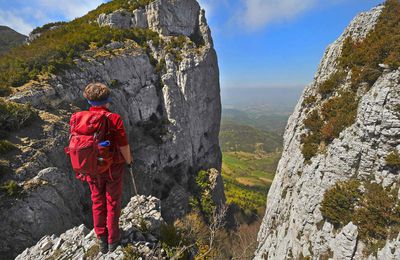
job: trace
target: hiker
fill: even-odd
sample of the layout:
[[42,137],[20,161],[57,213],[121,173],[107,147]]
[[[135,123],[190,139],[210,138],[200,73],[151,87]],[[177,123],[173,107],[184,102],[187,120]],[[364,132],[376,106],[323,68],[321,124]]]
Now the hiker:
[[108,252],[113,252],[119,244],[120,239],[119,220],[121,210],[122,188],[122,181],[125,168],[125,163],[131,166],[133,162],[123,122],[118,114],[110,112],[109,108],[111,101],[110,96],[111,90],[105,85],[101,83],[90,83],[84,90],[83,95],[91,106],[89,111],[83,111],[72,114],[70,122],[71,130],[70,143],[67,152],[70,156],[72,165],[78,179],[82,181],[87,181],[91,191],[92,208],[94,227],[95,232],[99,241],[100,250],[104,255]]

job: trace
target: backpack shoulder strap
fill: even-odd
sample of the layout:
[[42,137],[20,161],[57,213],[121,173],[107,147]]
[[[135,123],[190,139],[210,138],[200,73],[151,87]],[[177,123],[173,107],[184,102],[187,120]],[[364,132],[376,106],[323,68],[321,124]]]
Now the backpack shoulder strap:
[[111,125],[110,122],[110,116],[113,114],[110,112],[105,112],[104,114],[106,118],[106,134],[110,134]]
[[70,134],[69,139],[71,139],[71,138],[76,126],[76,114],[79,112],[76,112],[72,114],[70,120]]

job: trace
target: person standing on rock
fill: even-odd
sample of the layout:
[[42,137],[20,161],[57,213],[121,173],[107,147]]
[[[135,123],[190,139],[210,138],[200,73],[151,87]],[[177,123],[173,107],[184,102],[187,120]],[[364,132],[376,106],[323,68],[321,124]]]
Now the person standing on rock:
[[70,143],[66,150],[71,159],[72,166],[78,179],[88,182],[91,192],[93,220],[95,232],[99,240],[100,251],[104,254],[108,252],[113,252],[119,244],[120,239],[119,220],[121,210],[122,188],[122,181],[126,163],[130,166],[133,162],[127,137],[121,116],[109,111],[111,101],[110,96],[111,90],[105,85],[101,83],[90,83],[84,90],[83,95],[91,106],[89,111],[83,111],[75,113],[71,116],[70,125]]

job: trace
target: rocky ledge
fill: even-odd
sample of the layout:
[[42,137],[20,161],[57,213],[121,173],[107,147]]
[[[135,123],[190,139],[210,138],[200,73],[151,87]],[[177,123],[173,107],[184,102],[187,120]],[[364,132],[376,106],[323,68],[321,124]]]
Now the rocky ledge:
[[120,227],[122,231],[121,245],[112,253],[104,255],[99,252],[99,248],[94,230],[90,230],[83,224],[67,231],[59,236],[54,235],[42,237],[35,246],[25,249],[15,260],[26,260],[30,259],[34,260],[49,259],[121,259],[124,257],[133,257],[145,259],[166,259],[165,252],[158,241],[160,237],[160,227],[165,223],[161,215],[161,204],[159,199],[151,196],[142,196],[134,196],[123,210],[120,219]]

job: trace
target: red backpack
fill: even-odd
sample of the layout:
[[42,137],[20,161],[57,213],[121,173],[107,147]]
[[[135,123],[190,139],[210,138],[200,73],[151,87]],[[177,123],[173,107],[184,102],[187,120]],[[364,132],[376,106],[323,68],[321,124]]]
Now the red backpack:
[[84,111],[75,113],[71,116],[70,127],[70,133],[69,146],[65,148],[65,152],[70,156],[72,167],[75,172],[78,179],[84,180],[86,175],[98,176],[107,172],[113,162],[113,155],[109,142],[107,146],[100,145],[109,135],[110,126],[108,117],[112,114],[106,112]]

